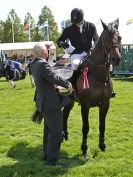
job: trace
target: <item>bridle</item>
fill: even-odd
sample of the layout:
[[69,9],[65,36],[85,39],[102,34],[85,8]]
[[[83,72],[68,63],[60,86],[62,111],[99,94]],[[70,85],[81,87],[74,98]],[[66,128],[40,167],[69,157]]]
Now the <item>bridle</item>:
[[108,54],[112,53],[110,51],[115,48],[118,48],[120,53],[121,51],[121,37],[118,31],[119,30],[113,29],[112,28],[111,32],[110,32],[108,28],[108,32],[108,33],[114,33],[113,34],[113,36],[112,40],[113,44],[111,46],[107,47],[105,47],[105,37],[104,33],[107,32],[107,31],[104,31],[101,37],[102,39],[102,45],[104,49],[107,56],[108,56]]
[[[102,35],[99,39],[100,40],[101,40],[102,47],[104,51],[105,55],[105,59],[106,59],[104,63],[100,64],[96,64],[92,58],[93,51],[94,53],[95,51],[95,47],[92,52],[91,50],[87,53],[87,57],[86,55],[84,59],[88,64],[88,65],[92,65],[94,67],[92,68],[97,68],[103,70],[103,69],[105,70],[106,68],[106,73],[105,73],[107,81],[106,79],[106,83],[108,83],[110,80],[110,76],[109,69],[111,62],[111,50],[115,48],[118,48],[119,52],[121,51],[121,45],[120,40],[121,42],[121,36],[120,36],[118,31],[117,30],[113,31],[116,33],[112,35],[114,35],[113,38],[113,44],[107,48],[108,47],[104,47],[106,46],[106,42],[104,38],[107,37],[104,34],[104,32],[106,32],[105,30]],[[105,82],[104,83],[105,85]]]

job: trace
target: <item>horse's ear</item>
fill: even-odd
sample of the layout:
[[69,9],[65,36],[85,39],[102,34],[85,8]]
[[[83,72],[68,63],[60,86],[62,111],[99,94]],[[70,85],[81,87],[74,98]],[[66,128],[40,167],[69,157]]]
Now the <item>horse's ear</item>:
[[119,25],[119,18],[118,18],[114,21],[116,29],[118,29]]
[[106,30],[108,27],[104,22],[100,19],[104,30]]
[[112,27],[110,28],[114,28],[118,29],[119,25],[119,18],[116,19],[116,20],[111,23],[110,23],[107,25]]

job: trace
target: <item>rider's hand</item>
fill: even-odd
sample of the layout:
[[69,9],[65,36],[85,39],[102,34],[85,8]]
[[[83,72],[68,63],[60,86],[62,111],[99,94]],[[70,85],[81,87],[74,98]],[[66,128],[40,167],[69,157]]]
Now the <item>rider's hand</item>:
[[69,44],[65,42],[60,42],[60,46],[64,49],[68,48],[69,46]]

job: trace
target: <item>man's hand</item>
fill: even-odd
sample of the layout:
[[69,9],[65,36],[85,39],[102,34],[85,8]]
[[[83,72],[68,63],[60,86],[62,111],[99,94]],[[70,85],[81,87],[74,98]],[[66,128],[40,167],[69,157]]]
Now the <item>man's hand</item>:
[[51,44],[45,44],[46,48],[48,49],[52,46],[52,42]]
[[69,44],[65,42],[60,42],[60,46],[64,49],[68,48],[69,46]]
[[71,83],[69,81],[69,86],[68,91],[71,95],[72,94],[74,90]]

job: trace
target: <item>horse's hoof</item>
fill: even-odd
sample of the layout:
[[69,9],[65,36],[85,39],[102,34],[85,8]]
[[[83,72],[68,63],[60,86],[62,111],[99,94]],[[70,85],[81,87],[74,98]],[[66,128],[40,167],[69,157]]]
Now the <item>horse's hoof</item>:
[[86,153],[84,154],[82,153],[83,160],[86,161],[88,158],[88,154]]
[[106,147],[107,146],[103,143],[101,143],[100,142],[99,147],[101,150],[101,151],[105,151]]
[[82,156],[85,158],[88,156],[87,151],[83,152],[82,151]]
[[82,155],[83,157],[87,157],[87,151],[88,147],[87,144],[82,143],[81,147]]
[[67,136],[64,137],[66,142],[68,140],[68,136]]

